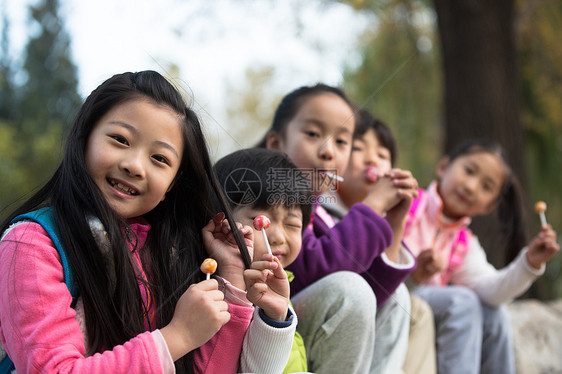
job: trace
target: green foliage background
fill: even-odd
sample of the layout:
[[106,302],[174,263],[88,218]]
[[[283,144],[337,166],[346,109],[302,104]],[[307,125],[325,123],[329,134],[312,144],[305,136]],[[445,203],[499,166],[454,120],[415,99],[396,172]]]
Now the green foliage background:
[[17,66],[17,62],[9,57],[9,20],[6,14],[2,14],[3,21],[0,66],[0,182],[0,217],[4,217],[8,212],[47,180],[53,173],[61,158],[63,139],[82,100],[77,90],[77,69],[70,57],[70,38],[59,15],[59,0],[43,0],[29,6],[29,29],[37,30],[29,39],[25,48],[25,56],[22,66]]

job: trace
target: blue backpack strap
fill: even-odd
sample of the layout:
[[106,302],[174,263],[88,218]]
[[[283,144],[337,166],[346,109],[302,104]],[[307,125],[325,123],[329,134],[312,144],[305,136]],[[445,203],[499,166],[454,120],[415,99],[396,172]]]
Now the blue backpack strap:
[[0,361],[0,374],[8,374],[15,370],[15,366],[14,365],[10,358],[7,356],[6,355],[2,361]]
[[1,362],[0,360],[0,374],[8,374],[12,372],[14,370],[16,370],[16,368],[10,357],[6,356]]
[[[77,286],[73,279],[71,270],[59,237],[57,225],[55,224],[51,207],[46,207],[41,209],[20,215],[14,218],[11,222],[11,224],[24,220],[31,220],[40,224],[49,235],[54,243],[62,261],[65,283],[71,294],[73,300],[71,306],[74,307],[77,300]],[[0,374],[8,374],[15,370],[15,367],[11,359],[6,355],[3,360],[0,361]]]
[[26,220],[31,220],[40,224],[50,236],[55,245],[61,259],[63,267],[65,283],[73,298],[73,304],[77,294],[77,286],[74,281],[70,267],[59,237],[58,228],[54,221],[53,213],[51,207],[46,207],[41,209],[23,214],[16,217],[11,221],[12,224],[19,221]]

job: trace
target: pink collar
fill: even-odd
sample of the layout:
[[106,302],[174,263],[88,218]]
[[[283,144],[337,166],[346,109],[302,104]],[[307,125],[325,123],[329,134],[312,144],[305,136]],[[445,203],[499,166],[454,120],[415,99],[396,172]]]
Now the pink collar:
[[[142,248],[147,240],[148,233],[152,226],[142,217],[139,217],[128,220],[129,227],[135,234],[138,241],[134,242],[135,236],[131,234],[131,238],[127,238],[131,240],[131,250],[136,247],[137,248]],[[126,231],[123,233],[126,234]]]
[[461,218],[457,220],[450,219],[443,214],[443,202],[441,197],[438,192],[438,181],[434,181],[428,186],[427,190],[428,198],[426,199],[427,203],[426,212],[434,222],[439,222],[438,227],[451,228],[456,226],[461,227],[467,227],[471,222],[471,218],[467,216]]

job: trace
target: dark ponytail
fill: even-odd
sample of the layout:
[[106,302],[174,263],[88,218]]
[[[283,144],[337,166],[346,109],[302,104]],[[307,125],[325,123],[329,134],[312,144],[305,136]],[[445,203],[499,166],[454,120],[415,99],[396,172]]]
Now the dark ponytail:
[[527,243],[527,238],[525,224],[525,213],[523,207],[521,188],[517,180],[511,170],[510,170],[505,182],[501,193],[499,197],[498,216],[502,231],[505,237],[507,261],[508,263],[515,259],[520,251]]

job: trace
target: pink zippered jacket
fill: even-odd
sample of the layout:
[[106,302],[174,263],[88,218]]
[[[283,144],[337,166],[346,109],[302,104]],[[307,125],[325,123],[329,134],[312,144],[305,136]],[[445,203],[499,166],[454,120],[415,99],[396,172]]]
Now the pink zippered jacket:
[[403,240],[416,257],[423,250],[432,248],[439,253],[442,258],[446,260],[447,266],[445,270],[435,275],[429,280],[427,284],[443,286],[449,282],[452,273],[461,266],[469,249],[469,241],[473,233],[467,228],[471,221],[468,216],[456,221],[446,220],[442,214],[443,204],[437,190],[437,182],[433,181],[426,190],[419,189],[419,197],[413,200],[406,222]]
[[501,269],[497,269],[487,261],[485,252],[478,239],[469,229],[470,217],[464,217],[458,220],[450,220],[442,214],[442,207],[443,203],[437,191],[437,182],[432,182],[426,191],[420,190],[420,196],[412,204],[405,231],[404,240],[415,255],[424,249],[433,248],[447,260],[447,267],[445,271],[431,278],[429,284],[444,286],[450,283],[467,287],[475,291],[481,300],[490,306],[497,307],[512,300],[526,291],[536,278],[544,273],[546,266],[544,262],[539,270],[534,268],[528,263],[526,254],[528,247],[523,248],[517,257],[508,265]]
[[[3,346],[14,363],[19,373],[53,372],[66,373],[118,372],[139,373],[143,372],[160,373],[173,371],[173,363],[165,342],[159,330],[140,334],[124,344],[85,358],[84,335],[80,329],[75,310],[71,306],[71,296],[64,281],[63,269],[60,257],[48,233],[37,223],[25,222],[19,224],[9,231],[0,244],[0,326],[0,336]],[[136,230],[140,245],[144,243],[148,230]]]
[[[77,320],[76,310],[70,307],[71,296],[64,281],[61,259],[50,237],[40,224],[32,222],[22,222],[11,229],[0,243],[0,335],[2,344],[15,365],[18,373],[56,372],[63,373],[175,373],[174,364],[160,331],[154,328],[154,321],[146,320],[147,332],[140,334],[122,345],[85,357],[84,335]],[[254,312],[254,307],[246,300],[244,291],[238,290],[226,281],[220,281],[232,318],[211,340],[195,351],[195,372],[210,372],[219,367],[224,373],[236,373],[239,367],[243,341]],[[252,340],[267,353],[270,349],[278,353],[271,355],[272,362],[255,364],[251,360],[258,355],[248,354],[242,367],[283,367],[289,354],[297,318],[291,328],[276,329],[267,325],[257,317]],[[144,245],[150,226],[133,222],[131,227],[138,237],[138,247]],[[280,336],[270,344],[262,340],[264,336],[276,336]],[[141,293],[146,303],[147,293],[141,285]],[[277,355],[283,356],[279,361]]]

